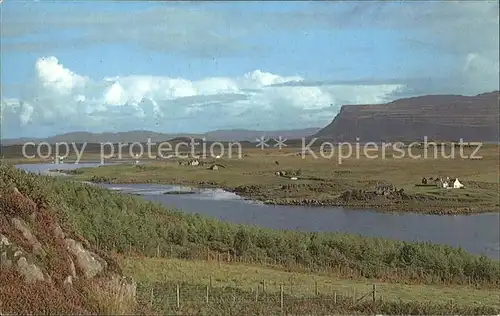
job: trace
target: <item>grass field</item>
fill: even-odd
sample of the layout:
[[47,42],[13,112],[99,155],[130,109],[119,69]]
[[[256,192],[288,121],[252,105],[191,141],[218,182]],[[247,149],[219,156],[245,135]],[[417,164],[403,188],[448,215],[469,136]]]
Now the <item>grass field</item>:
[[[117,165],[80,169],[72,174],[78,179],[99,182],[124,183],[149,183],[182,184],[196,186],[220,187],[248,198],[259,200],[269,204],[331,205],[358,208],[372,208],[387,211],[409,211],[440,214],[450,214],[500,211],[499,201],[498,146],[489,146],[482,148],[476,155],[482,155],[482,159],[469,159],[458,157],[451,159],[442,158],[440,150],[437,156],[424,159],[414,159],[407,156],[399,159],[391,157],[397,152],[386,150],[384,160],[380,149],[378,159],[371,159],[362,155],[344,159],[339,162],[335,155],[331,159],[297,156],[297,149],[275,150],[243,149],[242,158],[202,159],[200,166],[180,165],[180,159],[158,160],[150,160],[148,164],[140,165]],[[459,178],[465,189],[443,189],[436,186],[418,186],[423,178]],[[386,196],[375,194],[376,184],[391,184],[398,190]],[[474,148],[463,148],[463,156],[471,156]],[[412,155],[425,155],[424,149],[413,149]],[[217,171],[208,169],[215,163],[222,165]],[[285,176],[277,176],[276,172],[282,172]],[[446,154],[450,154],[450,148],[445,148]],[[430,149],[428,155],[433,155]],[[369,154],[376,155],[377,151]],[[297,179],[291,180],[294,175]]]
[[[477,310],[488,308],[492,311],[500,311],[500,295],[498,291],[477,289],[471,286],[456,286],[407,285],[365,280],[350,280],[340,279],[334,275],[321,275],[309,273],[294,273],[253,265],[218,263],[217,262],[119,256],[118,260],[123,268],[124,273],[133,277],[139,283],[139,297],[146,303],[152,303],[153,308],[160,312],[172,312],[177,310],[202,309],[214,309],[218,307],[218,312],[229,312],[232,298],[236,306],[240,304],[254,307],[254,313],[260,309],[271,311],[279,311],[281,307],[281,291],[283,291],[283,304],[288,313],[297,312],[301,305],[307,305],[312,309],[315,304],[328,303],[334,310],[348,312],[360,312],[373,306],[373,286],[375,286],[375,301],[380,312],[388,312],[390,304],[415,304],[413,311],[423,312],[420,305],[425,305],[434,313],[458,311],[473,313]],[[179,302],[181,306],[177,308],[177,287],[179,287]],[[219,305],[225,298],[226,302],[224,307]]]
[[436,303],[446,303],[452,300],[466,304],[479,305],[483,304],[500,308],[500,293],[495,290],[477,289],[473,286],[457,285],[450,286],[444,285],[409,285],[393,283],[386,283],[375,280],[347,280],[331,274],[324,274],[289,272],[256,265],[234,264],[206,261],[123,256],[118,259],[125,273],[142,282],[149,283],[169,281],[173,282],[195,284],[200,283],[208,285],[212,277],[212,287],[232,287],[247,291],[251,291],[265,283],[267,293],[280,293],[280,285],[284,286],[285,292],[296,297],[309,297],[315,295],[317,285],[318,294],[331,295],[335,292],[344,295],[352,296],[354,291],[358,297],[372,289],[372,284],[376,285],[378,295],[388,300],[400,300],[407,301],[418,300]]

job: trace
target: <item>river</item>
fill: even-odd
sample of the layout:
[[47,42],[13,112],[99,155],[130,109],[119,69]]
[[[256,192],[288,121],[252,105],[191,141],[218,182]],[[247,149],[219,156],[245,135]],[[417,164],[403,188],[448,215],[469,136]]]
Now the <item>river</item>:
[[[368,210],[356,210],[333,207],[316,207],[267,205],[243,199],[235,194],[218,189],[193,189],[170,185],[144,184],[98,184],[106,188],[139,195],[148,200],[159,202],[168,207],[174,207],[188,213],[195,213],[238,224],[247,224],[277,229],[287,229],[314,232],[335,231],[407,241],[428,241],[439,244],[445,244],[456,247],[461,247],[472,253],[485,255],[494,259],[500,260],[500,213],[488,213],[473,215],[430,215],[411,213],[386,213]],[[71,164],[34,164],[16,165],[20,169],[40,173],[47,173],[51,169],[68,169],[97,166],[99,163],[82,163],[77,165]],[[181,190],[192,190],[195,194],[163,194],[167,191],[176,191]]]

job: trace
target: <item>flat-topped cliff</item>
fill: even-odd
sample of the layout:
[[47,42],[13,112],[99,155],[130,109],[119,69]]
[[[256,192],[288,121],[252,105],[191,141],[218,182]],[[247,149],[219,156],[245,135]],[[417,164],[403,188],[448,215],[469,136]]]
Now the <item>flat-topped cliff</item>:
[[331,123],[313,136],[342,141],[356,141],[356,137],[361,141],[388,141],[403,140],[407,141],[422,140],[426,135],[428,139],[448,141],[456,140],[492,142],[498,140],[499,110],[499,91],[472,96],[448,95],[430,95],[396,100],[385,104],[359,105],[345,105]]

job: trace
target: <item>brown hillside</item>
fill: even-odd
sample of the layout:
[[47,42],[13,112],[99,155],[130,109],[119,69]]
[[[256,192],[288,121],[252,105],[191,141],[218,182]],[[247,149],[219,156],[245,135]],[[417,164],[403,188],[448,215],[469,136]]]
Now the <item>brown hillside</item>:
[[406,141],[423,140],[426,135],[429,140],[459,141],[461,137],[465,141],[498,141],[499,109],[499,91],[472,96],[446,95],[431,95],[397,100],[386,104],[362,105],[347,105],[342,107],[339,113],[330,124],[318,132],[314,137],[344,141],[355,141],[358,137],[360,142],[369,141],[392,141],[399,140]]
[[[44,201],[33,199],[11,186],[0,185],[0,315],[9,314],[113,314],[134,313],[136,285],[134,281],[121,275],[119,266],[103,252],[90,246],[88,242],[58,220],[56,215]],[[0,184],[7,182],[9,175],[4,173]]]

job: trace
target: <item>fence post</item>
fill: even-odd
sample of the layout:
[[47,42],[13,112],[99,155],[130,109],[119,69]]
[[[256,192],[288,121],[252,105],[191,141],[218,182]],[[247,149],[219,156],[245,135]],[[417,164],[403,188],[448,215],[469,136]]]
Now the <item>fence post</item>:
[[318,285],[316,280],[315,283],[315,296],[318,296]]
[[206,291],[206,304],[210,303],[209,302],[209,287],[207,284]]
[[259,285],[256,286],[255,295],[255,301],[257,302],[258,301],[258,297]]
[[334,291],[334,303],[336,306],[337,302],[337,293],[338,292]]
[[356,302],[356,289],[357,288],[353,287],[353,304],[357,303]]
[[373,284],[372,296],[373,306],[373,311],[375,314],[376,310],[376,286],[377,285]]
[[180,306],[180,287],[178,283],[176,286],[176,298],[177,308],[181,307]]
[[212,276],[210,276],[209,281],[209,285],[211,289],[212,287]]
[[154,306],[153,305],[154,295],[154,288],[152,285],[150,293],[150,307]]
[[262,281],[263,293],[265,293],[265,280]]
[[283,284],[280,284],[280,305],[281,311],[283,314],[284,310],[284,297],[283,288]]
[[160,257],[160,246],[158,243],[157,247],[156,256],[159,257]]

